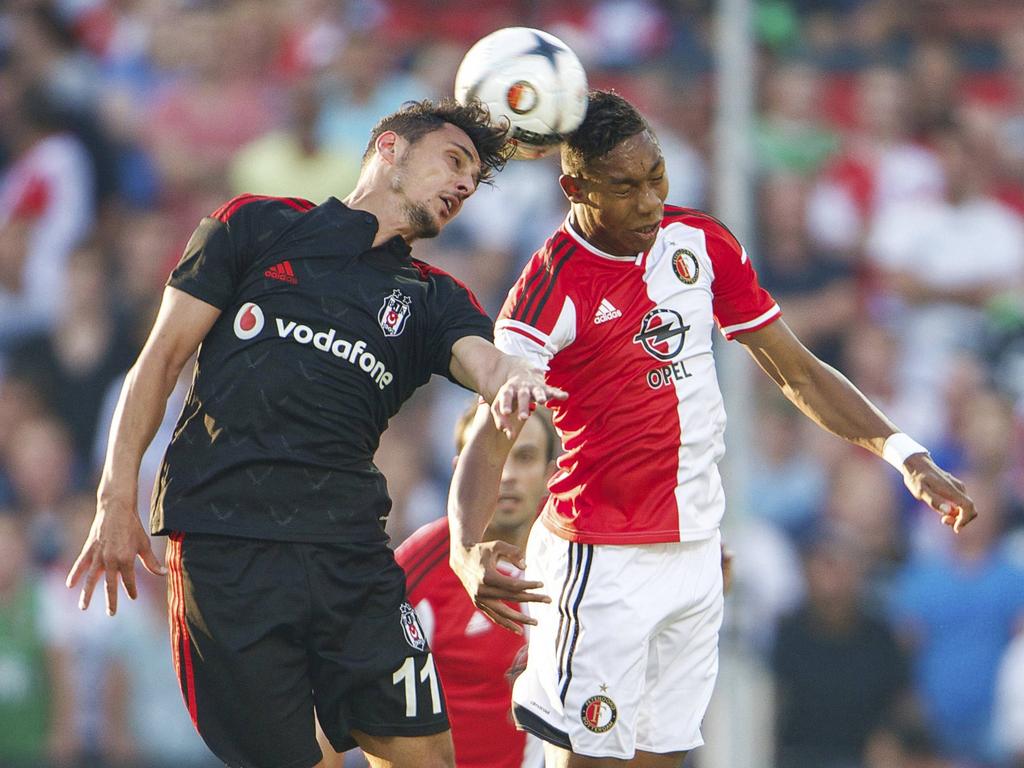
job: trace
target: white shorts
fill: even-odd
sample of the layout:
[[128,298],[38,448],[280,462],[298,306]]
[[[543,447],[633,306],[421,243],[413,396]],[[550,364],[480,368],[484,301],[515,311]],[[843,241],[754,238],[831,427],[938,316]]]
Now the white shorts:
[[702,541],[643,545],[594,545],[573,543],[554,535],[539,520],[529,535],[526,579],[543,581],[551,604],[529,603],[531,615],[539,622],[530,629],[528,665],[513,687],[513,711],[519,727],[581,756],[631,759],[637,750],[656,753],[687,751],[703,744],[700,726],[710,700],[718,670],[718,637],[723,611],[720,535]]

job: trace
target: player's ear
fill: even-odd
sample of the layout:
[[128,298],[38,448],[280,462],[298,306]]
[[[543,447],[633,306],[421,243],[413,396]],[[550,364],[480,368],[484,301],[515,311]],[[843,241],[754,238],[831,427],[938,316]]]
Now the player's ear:
[[377,138],[375,142],[375,149],[378,155],[388,164],[395,164],[397,157],[399,138],[398,134],[393,131],[383,131]]
[[586,203],[586,198],[583,191],[580,179],[567,174],[562,174],[559,178],[559,183],[566,198],[572,203]]

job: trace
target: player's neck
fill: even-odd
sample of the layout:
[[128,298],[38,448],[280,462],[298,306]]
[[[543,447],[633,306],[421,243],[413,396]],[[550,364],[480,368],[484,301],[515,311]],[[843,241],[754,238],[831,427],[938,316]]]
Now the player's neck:
[[517,547],[521,550],[525,550],[530,531],[533,524],[533,519],[526,524],[514,527],[494,526],[490,526],[486,529],[482,539],[484,541],[500,540]]
[[357,185],[355,189],[342,201],[348,208],[369,213],[376,218],[378,229],[373,241],[373,246],[378,246],[398,235],[410,243],[414,240],[407,217],[403,212],[403,208],[394,192],[372,186]]
[[636,252],[623,252],[621,248],[612,243],[607,242],[604,232],[588,214],[586,207],[573,205],[568,224],[576,235],[584,240],[599,251],[616,258],[632,259],[636,257]]

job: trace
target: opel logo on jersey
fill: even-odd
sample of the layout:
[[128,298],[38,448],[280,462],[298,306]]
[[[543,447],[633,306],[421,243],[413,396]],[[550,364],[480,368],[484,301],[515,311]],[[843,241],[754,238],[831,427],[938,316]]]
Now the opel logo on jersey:
[[406,640],[410,646],[416,650],[421,651],[426,647],[426,640],[419,623],[418,618],[413,608],[410,603],[404,602],[400,607],[402,629]]
[[378,320],[385,337],[395,337],[401,334],[410,315],[411,298],[401,293],[399,289],[394,289],[390,295],[386,297],[378,313]]
[[694,284],[697,280],[699,275],[699,264],[696,255],[691,251],[687,249],[679,249],[673,254],[672,261],[673,270],[678,279],[685,284],[690,285]]
[[586,700],[581,709],[581,719],[585,727],[589,730],[596,733],[605,733],[615,725],[617,718],[617,707],[609,697],[602,695],[595,695]]
[[264,315],[259,306],[251,302],[246,302],[239,309],[234,319],[233,326],[234,333],[239,339],[246,340],[253,338],[261,332],[265,323]]
[[640,332],[633,337],[633,342],[641,344],[646,352],[660,361],[669,361],[676,357],[682,349],[686,333],[690,327],[684,324],[679,313],[671,309],[655,308],[647,313],[642,320]]

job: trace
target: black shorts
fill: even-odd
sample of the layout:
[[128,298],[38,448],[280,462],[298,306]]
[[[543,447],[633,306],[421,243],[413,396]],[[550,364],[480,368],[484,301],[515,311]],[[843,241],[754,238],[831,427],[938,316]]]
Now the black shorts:
[[340,752],[355,747],[351,729],[379,736],[419,736],[441,733],[449,728],[441,687],[426,640],[405,595],[405,576],[385,544],[290,543],[196,534],[173,533],[167,551],[169,607],[173,656],[186,706],[197,729],[211,750],[232,768],[310,768],[322,758],[315,736],[314,710],[331,744]]

